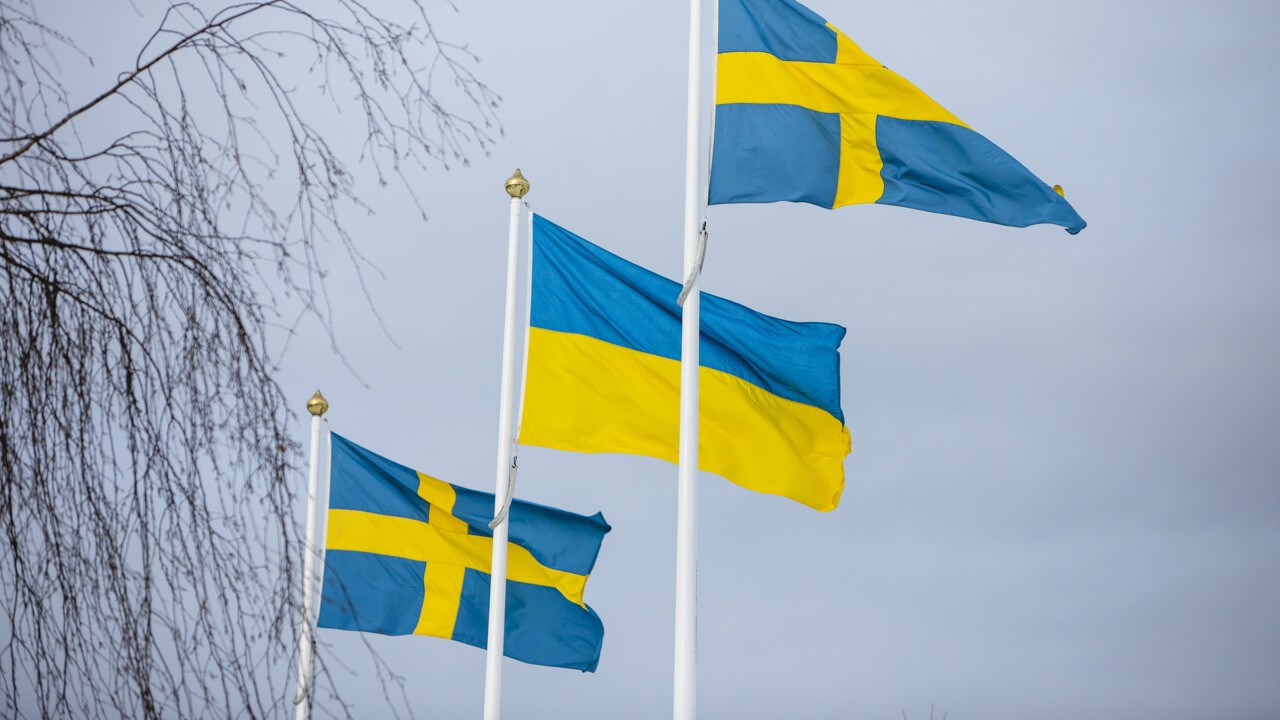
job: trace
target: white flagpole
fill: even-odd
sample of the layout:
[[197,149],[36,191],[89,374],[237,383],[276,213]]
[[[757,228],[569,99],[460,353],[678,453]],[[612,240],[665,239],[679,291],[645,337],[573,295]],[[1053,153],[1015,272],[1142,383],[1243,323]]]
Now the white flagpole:
[[[529,183],[518,170],[507,180],[505,188],[510,197],[506,298],[504,326],[500,410],[497,444],[497,459],[495,493],[495,518],[501,517],[506,505],[511,474],[512,434],[515,370],[515,319],[519,245],[519,226],[521,199],[529,191]],[[504,646],[508,524],[505,517],[493,529],[484,709],[483,720],[498,720],[500,716],[501,677]]]
[[681,377],[676,566],[676,597],[673,719],[692,720],[696,717],[696,486],[698,467],[700,293],[697,273],[698,213],[698,150],[700,127],[702,0],[690,0],[686,146],[683,268],[685,277],[693,279],[683,306],[682,324]]
[[315,577],[314,561],[316,557],[316,525],[319,467],[319,451],[321,435],[321,420],[330,405],[318,389],[307,403],[307,409],[312,416],[311,427],[305,546],[303,556],[303,574],[302,625],[299,636],[299,656],[297,688],[293,702],[296,706],[295,720],[309,720],[311,705],[311,688],[314,672],[315,643],[314,638],[314,619],[312,601],[318,583]]

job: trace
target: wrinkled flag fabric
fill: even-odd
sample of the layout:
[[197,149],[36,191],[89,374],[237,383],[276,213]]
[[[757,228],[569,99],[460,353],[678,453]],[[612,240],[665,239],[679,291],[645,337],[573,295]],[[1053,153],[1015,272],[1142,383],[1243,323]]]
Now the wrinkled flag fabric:
[[[590,243],[535,214],[527,364],[520,443],[581,452],[617,452],[678,461],[681,309],[675,302],[682,286]],[[701,298],[699,467],[753,491],[784,496],[821,511],[835,509],[844,486],[843,462],[851,446],[840,404],[839,347],[846,329],[829,323],[793,322],[768,316],[705,292]]]
[[893,205],[1018,227],[1047,223],[1077,234],[1087,224],[1067,201],[1006,152],[976,132],[905,79],[886,68],[817,14],[794,0],[720,0],[714,141],[709,192],[710,204],[802,202],[829,208],[865,203]]
[[[319,627],[394,635],[433,635],[485,649],[487,642],[492,542],[493,495],[450,484],[386,459],[338,435],[332,433],[329,506]],[[590,517],[515,499],[510,506],[504,655],[527,663],[592,671],[596,670],[604,634],[600,618],[583,600],[583,590],[609,526],[600,513]]]

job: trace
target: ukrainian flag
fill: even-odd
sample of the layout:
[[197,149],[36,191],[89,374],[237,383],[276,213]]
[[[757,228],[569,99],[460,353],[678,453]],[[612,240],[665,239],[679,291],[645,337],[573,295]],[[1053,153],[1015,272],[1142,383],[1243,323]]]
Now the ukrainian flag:
[[1044,223],[1060,225],[1074,235],[1087,225],[1066,200],[1008,154],[976,132],[906,80],[881,65],[821,17],[794,0],[720,0],[715,125],[709,203],[805,202],[829,208],[862,203],[895,205],[1018,227]]
[[[651,456],[674,462],[678,460],[681,310],[676,302],[681,286],[604,250],[539,216],[535,216],[527,364],[520,443],[583,452],[616,452]],[[851,446],[840,406],[839,352],[845,329],[833,324],[788,322],[704,292],[701,302],[699,466],[750,490],[785,496],[821,511],[835,509],[844,486],[843,461]]]
[[[330,498],[319,626],[391,635],[431,635],[486,648],[492,540],[488,524],[493,516],[494,496],[447,483],[383,458],[334,433],[331,442]],[[603,638],[603,626],[597,614],[583,602],[584,585],[594,565],[604,535],[611,529],[600,514],[589,517],[518,500],[511,503],[509,518],[508,571],[504,655],[531,664],[595,671]]]

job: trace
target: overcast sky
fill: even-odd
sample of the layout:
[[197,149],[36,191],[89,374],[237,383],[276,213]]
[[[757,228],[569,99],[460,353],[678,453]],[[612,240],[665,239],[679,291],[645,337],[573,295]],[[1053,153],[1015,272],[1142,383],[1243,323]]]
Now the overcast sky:
[[[699,483],[698,690],[700,719],[928,717],[931,703],[951,718],[1277,718],[1280,710],[1280,264],[1274,213],[1280,143],[1280,6],[1267,2],[811,2],[810,7],[1066,195],[1090,225],[1075,238],[1053,226],[1013,229],[891,207],[857,206],[834,211],[791,204],[712,207],[703,289],[777,316],[843,324],[842,403],[853,439],[842,506],[826,514],[704,474]],[[518,165],[533,184],[528,200],[552,221],[671,278],[680,272],[687,19],[684,2],[464,2],[456,15],[437,7],[442,33],[467,43],[483,60],[476,70],[500,95],[505,137],[469,166],[420,176],[429,221],[424,224],[400,191],[364,191],[376,214],[350,218],[360,248],[385,275],[373,278],[372,297],[395,342],[380,332],[352,275],[339,264],[330,278],[338,342],[355,374],[334,354],[319,327],[305,326],[289,347],[281,380],[300,411],[295,436],[306,441],[305,399],[319,386],[330,400],[329,427],[383,455],[455,483],[492,491],[508,209],[502,182]],[[525,449],[520,453],[519,497],[587,514],[602,511],[613,527],[585,593],[605,623],[605,646],[595,675],[506,662],[504,718],[661,718],[671,713],[676,467],[654,459]],[[322,655],[357,718],[387,713],[365,642],[409,680],[405,696],[420,718],[479,717],[482,699],[484,652],[457,643],[422,637],[387,638],[321,630]],[[121,22],[129,60],[145,27],[129,11]]]

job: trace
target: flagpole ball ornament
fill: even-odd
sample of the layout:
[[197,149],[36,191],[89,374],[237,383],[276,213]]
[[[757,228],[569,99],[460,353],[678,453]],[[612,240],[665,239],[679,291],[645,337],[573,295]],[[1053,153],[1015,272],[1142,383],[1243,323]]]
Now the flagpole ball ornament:
[[306,405],[308,412],[314,416],[323,416],[329,408],[329,404],[318,389],[308,401]]
[[506,192],[513,198],[521,198],[527,194],[530,189],[530,185],[528,181],[522,174],[518,167],[512,176],[508,178],[505,184]]

